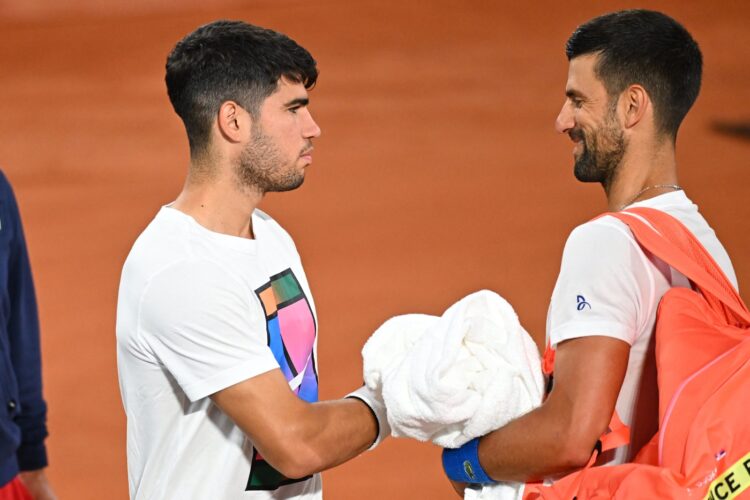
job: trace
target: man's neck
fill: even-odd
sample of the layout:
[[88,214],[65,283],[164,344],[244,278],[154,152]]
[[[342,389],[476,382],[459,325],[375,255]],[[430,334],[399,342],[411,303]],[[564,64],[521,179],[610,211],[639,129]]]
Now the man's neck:
[[233,176],[217,176],[210,179],[194,179],[189,175],[182,191],[175,201],[171,206],[192,217],[202,226],[212,231],[233,236],[253,239],[252,214],[264,196],[260,192],[247,188],[243,188]]
[[630,147],[607,190],[608,210],[617,212],[626,206],[638,201],[642,201],[665,193],[674,191],[678,185],[675,154],[673,145],[667,141],[655,147]]

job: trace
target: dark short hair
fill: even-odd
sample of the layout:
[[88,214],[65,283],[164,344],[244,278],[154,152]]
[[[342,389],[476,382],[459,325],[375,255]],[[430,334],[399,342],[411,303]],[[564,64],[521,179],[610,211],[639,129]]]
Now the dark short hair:
[[212,123],[222,103],[230,100],[235,101],[252,114],[256,115],[264,99],[274,92],[281,77],[295,83],[302,83],[308,90],[314,86],[318,75],[315,61],[308,51],[283,34],[239,21],[218,20],[200,27],[180,40],[167,57],[165,78],[169,97],[175,111],[184,122],[192,155],[199,153],[208,145]]
[[617,96],[631,84],[640,84],[645,88],[653,102],[656,126],[663,133],[669,134],[674,138],[683,119],[697,98],[700,89],[702,70],[702,56],[698,44],[681,24],[663,13],[646,10],[626,10],[597,17],[578,27],[568,40],[566,46],[566,53],[569,60],[582,55],[598,53],[599,57],[595,71],[611,97]]

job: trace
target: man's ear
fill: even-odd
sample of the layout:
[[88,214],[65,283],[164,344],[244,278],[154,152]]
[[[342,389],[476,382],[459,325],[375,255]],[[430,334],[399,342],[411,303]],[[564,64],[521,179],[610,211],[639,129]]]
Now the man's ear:
[[624,119],[623,124],[625,128],[632,128],[642,121],[648,114],[653,114],[652,104],[649,96],[645,89],[640,85],[635,84],[629,86],[621,95],[621,103],[623,107],[624,115]]
[[224,138],[228,141],[234,143],[239,143],[247,136],[252,124],[250,114],[234,101],[225,101],[220,106],[217,119],[218,128]]

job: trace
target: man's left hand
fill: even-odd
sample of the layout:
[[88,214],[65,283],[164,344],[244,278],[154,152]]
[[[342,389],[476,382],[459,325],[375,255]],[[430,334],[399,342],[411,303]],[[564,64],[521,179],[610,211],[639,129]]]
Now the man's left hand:
[[57,500],[57,497],[51,487],[43,469],[38,470],[30,471],[24,471],[20,472],[19,477],[21,481],[29,492],[34,500]]

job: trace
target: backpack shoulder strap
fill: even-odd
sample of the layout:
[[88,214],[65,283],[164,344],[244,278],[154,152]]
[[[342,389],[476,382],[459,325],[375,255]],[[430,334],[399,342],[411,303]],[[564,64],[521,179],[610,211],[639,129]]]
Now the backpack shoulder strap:
[[614,217],[627,225],[641,246],[683,274],[700,289],[704,296],[709,296],[717,301],[742,323],[750,324],[750,313],[734,287],[710,255],[690,231],[675,218],[659,210],[643,207],[639,207],[620,212],[603,214]]

